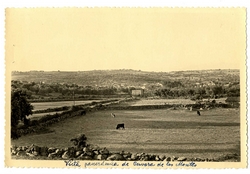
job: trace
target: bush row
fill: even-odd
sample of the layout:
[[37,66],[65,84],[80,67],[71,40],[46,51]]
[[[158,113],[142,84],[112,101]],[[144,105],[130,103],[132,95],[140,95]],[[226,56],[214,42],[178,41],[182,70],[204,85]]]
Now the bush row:
[[[63,111],[69,110],[71,107],[69,106],[61,106],[63,107],[50,108],[42,110],[38,110],[32,112],[35,114],[40,113],[46,113],[50,112]],[[98,104],[102,104],[110,102],[118,101],[117,99],[113,99],[111,100],[107,100],[95,102],[87,103],[88,104],[76,105],[81,107],[85,106],[89,106]],[[75,105],[74,107],[76,107]]]
[[62,107],[50,108],[42,110],[39,110],[33,111],[33,114],[42,113],[54,112],[59,111],[63,111],[68,110],[71,108],[68,106],[64,106]]

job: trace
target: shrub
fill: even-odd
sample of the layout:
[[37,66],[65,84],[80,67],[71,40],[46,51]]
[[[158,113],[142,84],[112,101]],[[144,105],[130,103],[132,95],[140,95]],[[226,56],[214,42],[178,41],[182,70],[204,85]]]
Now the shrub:
[[87,136],[86,138],[85,134],[78,134],[76,138],[74,138],[70,139],[71,143],[72,141],[73,143],[77,148],[81,148],[86,147],[87,143],[86,145]]

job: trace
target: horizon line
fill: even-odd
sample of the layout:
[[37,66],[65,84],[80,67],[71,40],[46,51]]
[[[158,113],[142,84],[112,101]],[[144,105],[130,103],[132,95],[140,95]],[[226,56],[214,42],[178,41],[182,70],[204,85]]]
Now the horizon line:
[[180,70],[164,71],[151,71],[145,70],[129,69],[101,69],[85,70],[28,70],[24,71],[18,70],[13,70],[10,72],[82,72],[99,71],[120,71],[124,70],[127,71],[125,70],[144,72],[159,72],[157,73],[162,72],[160,73],[165,72],[174,72],[191,71],[200,71],[217,70],[240,70],[240,67],[239,69],[235,68],[217,68],[215,69],[196,69],[184,70]]

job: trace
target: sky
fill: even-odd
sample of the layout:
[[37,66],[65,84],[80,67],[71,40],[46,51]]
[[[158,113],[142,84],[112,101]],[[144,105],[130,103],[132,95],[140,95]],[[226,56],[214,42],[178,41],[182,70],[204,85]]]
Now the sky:
[[245,9],[240,8],[165,8],[64,8],[10,8],[6,10],[6,62],[12,71],[28,71],[33,70],[56,71],[82,71],[95,70],[128,69],[163,72],[174,71],[212,69],[239,69],[244,64],[245,56],[245,44],[246,40],[245,31]]

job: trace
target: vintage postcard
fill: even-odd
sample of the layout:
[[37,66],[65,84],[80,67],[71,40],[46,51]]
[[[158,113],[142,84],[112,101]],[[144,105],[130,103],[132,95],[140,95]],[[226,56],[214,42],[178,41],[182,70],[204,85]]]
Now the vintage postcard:
[[10,167],[83,168],[163,169],[232,168],[247,168],[246,73],[246,8],[240,8],[5,8],[5,33],[6,91],[5,122],[5,166]]

